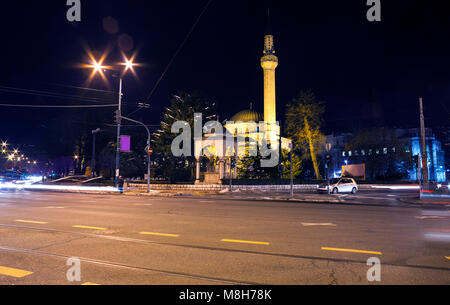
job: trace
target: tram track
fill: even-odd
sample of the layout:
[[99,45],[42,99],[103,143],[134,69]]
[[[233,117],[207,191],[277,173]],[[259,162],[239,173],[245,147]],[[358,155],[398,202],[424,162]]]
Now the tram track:
[[[218,247],[196,245],[182,244],[148,240],[125,237],[107,235],[103,235],[84,232],[78,232],[61,230],[46,228],[40,228],[7,224],[0,224],[0,227],[23,230],[31,230],[35,231],[57,233],[74,235],[86,237],[98,238],[126,242],[130,242],[142,244],[157,245],[191,249],[211,251],[216,251],[232,253],[267,256],[282,258],[287,258],[309,260],[315,260],[333,262],[362,264],[366,265],[366,260],[347,259],[327,257],[299,255],[293,254],[270,252],[259,251],[239,249],[233,249]],[[450,267],[443,267],[424,265],[401,264],[384,262],[383,266],[399,267],[419,269],[423,269],[445,271],[450,271]],[[144,267],[140,267],[88,258],[84,258],[85,262],[95,262],[126,267],[152,271],[170,274],[171,271],[158,270]],[[46,247],[41,247],[34,249],[22,249],[5,246],[0,245],[0,250],[5,250],[21,252],[44,255],[47,253],[40,251],[36,249],[42,249]],[[239,284],[248,284],[253,285],[259,283],[242,282],[231,280],[210,278],[213,281],[218,281]],[[48,256],[53,256],[70,257],[70,256],[48,253]],[[197,275],[191,275],[199,279],[202,277]],[[172,274],[178,274],[182,275],[184,274],[175,272]]]

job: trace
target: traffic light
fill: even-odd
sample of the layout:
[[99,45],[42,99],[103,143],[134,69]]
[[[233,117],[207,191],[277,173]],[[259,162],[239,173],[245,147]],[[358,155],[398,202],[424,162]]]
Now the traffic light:
[[115,113],[115,117],[114,115],[115,121],[118,125],[120,122],[121,117],[121,113],[120,110],[116,110]]
[[332,155],[330,154],[326,154],[325,158],[325,162],[328,167],[331,165],[332,157]]
[[412,160],[414,164],[418,167],[419,167],[419,155],[414,155],[413,157],[412,155]]

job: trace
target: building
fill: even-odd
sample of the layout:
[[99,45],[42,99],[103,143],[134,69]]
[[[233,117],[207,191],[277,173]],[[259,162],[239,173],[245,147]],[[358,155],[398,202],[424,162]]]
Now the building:
[[[270,33],[264,37],[264,48],[263,55],[261,59],[261,66],[263,70],[264,92],[264,113],[263,115],[250,108],[239,112],[226,121],[225,126],[225,138],[218,140],[211,141],[212,144],[208,144],[208,139],[215,134],[208,134],[203,137],[202,142],[204,156],[209,156],[213,163],[204,174],[204,183],[218,182],[222,179],[231,177],[236,178],[236,168],[232,169],[232,158],[227,158],[231,151],[231,155],[241,156],[243,151],[247,154],[249,153],[249,147],[254,147],[261,146],[263,141],[267,140],[272,150],[280,151],[280,146],[283,149],[289,149],[291,141],[281,137],[281,131],[276,116],[276,82],[275,71],[278,65],[278,58],[275,54],[274,43],[274,37]],[[228,147],[225,139],[227,136],[237,139],[246,139],[242,142],[237,142],[234,146]],[[196,175],[196,183],[199,183],[201,179],[200,166],[202,156],[197,158]],[[259,123],[263,121],[263,125]],[[264,132],[262,129],[264,125]]]
[[[418,181],[419,177],[419,171],[413,157],[418,155],[420,165],[420,129],[394,129],[390,130],[383,128],[375,128],[362,131],[357,135],[349,133],[334,134],[326,136],[326,141],[332,145],[330,153],[332,156],[332,160],[329,170],[330,177],[340,177],[342,173],[342,166],[352,164],[365,164],[366,170],[366,176],[368,180],[386,180],[393,179],[397,180]],[[428,171],[429,180],[436,182],[443,182],[447,181],[446,174],[445,153],[440,141],[436,139],[431,129],[426,129],[426,140]]]

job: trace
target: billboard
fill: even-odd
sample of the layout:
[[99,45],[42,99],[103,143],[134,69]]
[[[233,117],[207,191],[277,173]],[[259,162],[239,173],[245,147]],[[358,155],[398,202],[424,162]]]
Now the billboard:
[[342,166],[342,172],[341,176],[344,177],[352,177],[359,180],[366,180],[365,169],[365,164],[354,164],[352,165],[348,165]]
[[120,139],[120,148],[121,152],[130,152],[131,137],[129,136],[121,136]]

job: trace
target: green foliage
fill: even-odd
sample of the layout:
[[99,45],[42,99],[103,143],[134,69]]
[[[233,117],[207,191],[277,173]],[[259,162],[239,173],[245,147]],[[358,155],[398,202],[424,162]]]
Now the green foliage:
[[[197,93],[191,94],[184,92],[180,92],[170,98],[170,106],[166,108],[161,124],[161,128],[156,132],[152,134],[152,141],[154,149],[154,155],[152,156],[155,162],[157,175],[166,178],[171,178],[171,180],[177,180],[181,177],[188,180],[186,170],[187,168],[193,177],[194,173],[195,159],[193,156],[193,150],[191,153],[192,157],[174,157],[171,152],[171,145],[174,138],[179,135],[171,132],[171,128],[174,123],[178,121],[183,121],[188,122],[193,134],[194,120],[194,113],[202,113],[203,120],[203,124],[216,118],[216,110],[215,103],[211,103],[203,96]],[[194,148],[192,136],[192,149]]]
[[277,177],[278,172],[276,167],[271,168],[267,168],[261,167],[261,162],[262,156],[248,156],[239,159],[237,163],[237,171],[239,179],[267,179]]
[[[237,164],[238,170],[238,179],[264,179],[279,178],[280,175],[278,167],[267,168],[261,167],[261,157],[259,156],[253,157],[250,156],[239,159]],[[290,179],[290,166],[289,152],[283,149],[282,154],[281,164],[283,165],[284,169],[282,173],[282,179]],[[293,153],[292,159],[293,167],[293,177],[294,179],[300,175],[302,170],[301,166],[302,162],[299,156]]]
[[[284,166],[284,170],[282,174],[282,178],[285,179],[290,179],[291,175],[291,162],[289,156],[289,151],[283,149],[282,154],[282,163]],[[300,157],[296,154],[292,152],[293,178],[295,179],[301,174],[302,170],[302,161]]]
[[315,172],[318,179],[320,178],[316,156],[321,154],[325,141],[325,137],[321,130],[323,123],[323,115],[325,111],[325,104],[323,101],[319,101],[313,92],[309,90],[307,91],[303,91],[286,106],[286,134],[293,140],[295,147],[299,149],[302,153],[301,160],[311,159],[314,165]]

